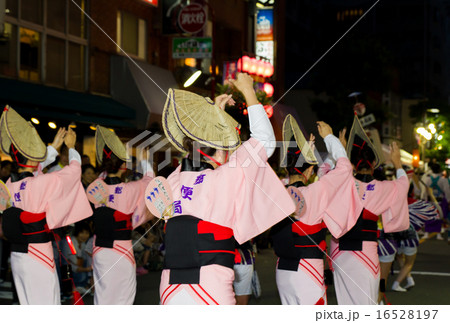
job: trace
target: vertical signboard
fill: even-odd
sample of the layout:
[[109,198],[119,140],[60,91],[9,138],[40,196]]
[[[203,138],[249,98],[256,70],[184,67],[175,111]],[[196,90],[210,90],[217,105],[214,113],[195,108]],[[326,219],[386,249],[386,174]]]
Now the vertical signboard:
[[274,50],[273,46],[274,42],[273,27],[273,9],[262,9],[257,12],[256,35],[256,55],[267,58],[273,65],[274,61]]

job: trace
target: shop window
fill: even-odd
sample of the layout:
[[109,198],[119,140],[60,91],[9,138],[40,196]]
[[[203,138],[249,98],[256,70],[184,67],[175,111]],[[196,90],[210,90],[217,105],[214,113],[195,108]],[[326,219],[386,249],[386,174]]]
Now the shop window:
[[40,37],[40,33],[33,30],[24,28],[20,28],[20,70],[19,74],[20,78],[21,78],[33,81],[40,81],[40,62],[41,52]]
[[0,37],[0,74],[12,77],[17,77],[17,27],[6,22],[3,26],[3,33]]
[[117,27],[118,31],[118,43],[121,48],[128,54],[144,59],[146,58],[146,49],[147,45],[146,36],[146,21],[126,12],[118,12],[118,23]]
[[55,85],[59,86],[64,87],[65,83],[65,41],[59,38],[48,36],[46,44],[46,77],[45,79],[47,84]]

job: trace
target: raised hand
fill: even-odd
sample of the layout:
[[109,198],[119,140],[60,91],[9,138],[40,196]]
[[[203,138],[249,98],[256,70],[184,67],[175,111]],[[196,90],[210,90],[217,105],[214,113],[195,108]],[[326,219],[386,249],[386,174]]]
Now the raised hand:
[[398,169],[402,168],[400,150],[396,142],[394,141],[391,145],[390,143],[391,155],[391,160],[393,163],[395,168]]
[[76,139],[76,135],[75,130],[74,132],[72,128],[69,128],[65,136],[64,141],[64,142],[69,149],[71,148],[74,149],[75,147]]
[[221,110],[225,110],[226,103],[227,104],[231,106],[234,106],[235,104],[236,103],[231,94],[223,94],[216,97],[215,98],[215,105],[217,105]]
[[57,150],[61,147],[64,142],[64,138],[66,134],[66,132],[65,128],[59,128],[59,129],[56,135],[55,136],[53,141],[51,145],[53,147]]
[[309,144],[311,149],[314,151],[315,147],[315,137],[311,132],[310,137]]
[[345,136],[346,134],[346,130],[347,130],[345,126],[343,129],[339,131],[339,139],[344,148],[346,148],[347,144],[347,141]]
[[318,121],[317,124],[318,130],[321,137],[324,138],[330,134],[333,134],[332,128],[326,123],[322,121]]
[[247,105],[250,106],[255,105],[259,103],[257,99],[255,91],[253,87],[253,81],[252,77],[247,74],[243,73],[238,73],[237,75],[237,79],[235,80],[229,80],[232,85],[244,95]]

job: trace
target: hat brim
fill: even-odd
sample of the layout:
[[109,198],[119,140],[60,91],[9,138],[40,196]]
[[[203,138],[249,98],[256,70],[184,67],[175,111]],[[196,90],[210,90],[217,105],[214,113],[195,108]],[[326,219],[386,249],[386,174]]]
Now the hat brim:
[[288,114],[285,119],[283,123],[283,148],[281,156],[281,161],[284,162],[286,158],[289,147],[293,147],[290,143],[291,138],[294,136],[297,147],[299,148],[306,162],[312,165],[318,164],[318,161],[309,143],[306,139],[303,133],[294,117],[290,114]]

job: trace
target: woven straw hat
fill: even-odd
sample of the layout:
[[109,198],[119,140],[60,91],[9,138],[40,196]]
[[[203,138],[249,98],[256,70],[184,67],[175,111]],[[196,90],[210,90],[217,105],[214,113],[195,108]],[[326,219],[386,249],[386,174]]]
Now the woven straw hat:
[[221,150],[233,150],[240,146],[240,138],[239,133],[240,125],[231,116],[214,104],[212,100],[188,91],[173,89],[169,89],[167,98],[162,115],[164,133],[168,139],[179,151],[186,152],[183,146],[183,140],[186,136],[206,146]]
[[283,145],[282,156],[281,160],[284,161],[287,155],[291,138],[294,136],[297,146],[300,150],[306,161],[308,163],[312,165],[319,164],[314,154],[314,152],[311,148],[303,133],[294,117],[290,114],[288,114],[285,119],[283,125]]
[[103,155],[103,151],[105,144],[120,160],[127,161],[131,161],[128,157],[125,145],[122,142],[115,133],[107,128],[97,125],[96,130],[96,156],[100,165],[102,162]]
[[375,156],[374,165],[371,167],[376,168],[382,164],[384,160],[381,158],[383,157],[380,139],[377,132],[370,132],[371,136],[370,138],[363,128],[361,124],[357,115],[355,113],[353,124],[349,136],[346,149],[347,155],[350,160],[352,151],[355,147],[358,148],[357,145],[360,146],[356,142],[366,145],[372,150]]
[[45,161],[47,154],[46,146],[38,134],[31,122],[28,122],[9,106],[6,106],[0,120],[0,125],[1,147],[3,152],[9,155],[11,144],[26,158],[31,161],[41,162]]

